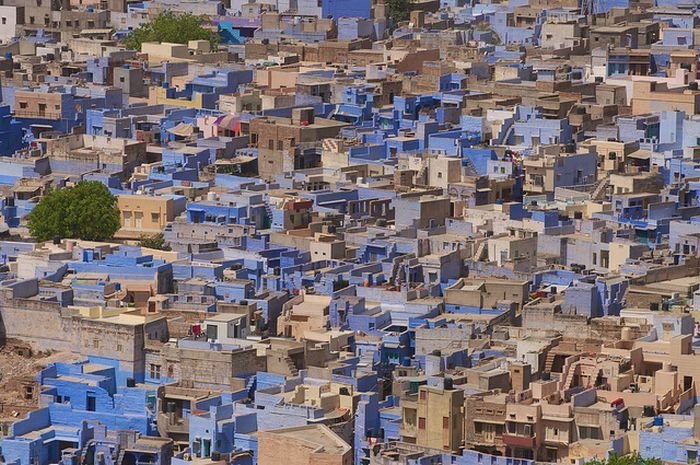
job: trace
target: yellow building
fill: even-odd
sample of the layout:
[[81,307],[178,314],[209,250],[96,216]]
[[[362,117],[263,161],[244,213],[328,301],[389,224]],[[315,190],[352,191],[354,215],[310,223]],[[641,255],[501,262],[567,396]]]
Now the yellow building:
[[185,210],[186,203],[184,197],[139,195],[118,195],[117,200],[117,205],[120,211],[120,220],[121,228],[114,237],[122,239],[137,239],[142,235],[152,235],[162,232],[166,225]]
[[417,396],[411,396],[402,403],[402,423],[400,433],[404,442],[413,443],[425,447],[447,451],[455,453],[459,452],[463,438],[464,420],[464,391],[452,388],[451,381],[446,379],[445,387],[440,387],[423,385],[419,387]]

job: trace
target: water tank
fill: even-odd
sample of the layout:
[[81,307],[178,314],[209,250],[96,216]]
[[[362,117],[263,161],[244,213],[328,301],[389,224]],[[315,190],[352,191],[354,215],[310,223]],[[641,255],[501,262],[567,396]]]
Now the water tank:
[[127,377],[129,378],[126,378],[126,386],[129,387],[135,387],[135,379],[131,377]]
[[653,419],[653,426],[663,426],[663,417],[661,416],[655,416]]
[[213,192],[211,191],[207,193],[207,200],[210,201],[215,201],[217,200],[217,196],[216,192]]
[[451,377],[448,377],[444,378],[444,388],[445,390],[449,390],[453,389],[453,380]]

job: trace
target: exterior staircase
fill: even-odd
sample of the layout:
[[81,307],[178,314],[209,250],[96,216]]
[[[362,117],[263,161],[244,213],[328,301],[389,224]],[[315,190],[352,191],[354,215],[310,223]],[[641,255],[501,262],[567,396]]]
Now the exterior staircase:
[[604,200],[607,195],[607,189],[610,184],[610,175],[607,176],[598,181],[591,193],[591,200],[595,201],[600,200]]
[[273,215],[272,210],[269,203],[265,201],[264,206],[264,207],[268,221],[267,220],[267,224],[271,227],[273,220]]
[[116,461],[115,460],[115,465],[121,465],[123,461],[126,451],[124,448],[121,448]]
[[487,252],[487,240],[483,240],[478,246],[472,258],[475,261],[481,261],[484,256],[484,252]]
[[424,164],[419,171],[416,176],[415,184],[424,186],[428,184],[428,177],[427,175],[428,169],[427,165]]
[[257,379],[255,375],[251,375],[248,379],[246,383],[246,390],[250,398],[254,398],[255,391],[257,386]]
[[290,372],[292,376],[297,376],[299,372],[299,371],[293,361],[290,357],[285,357],[284,360],[288,367],[289,371]]
[[470,158],[466,157],[464,158],[463,159],[465,164],[466,174],[468,176],[479,177],[479,174],[473,162]]
[[547,354],[545,361],[544,367],[544,371],[548,372],[552,372],[552,371],[556,357],[556,355],[551,349]]

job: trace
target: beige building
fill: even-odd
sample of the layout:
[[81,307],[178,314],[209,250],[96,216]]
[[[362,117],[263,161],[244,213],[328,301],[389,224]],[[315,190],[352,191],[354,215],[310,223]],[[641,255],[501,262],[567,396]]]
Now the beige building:
[[611,172],[615,173],[623,171],[629,155],[639,150],[639,141],[624,142],[596,139],[591,139],[582,145],[591,145],[598,154],[598,178],[600,179]]
[[700,91],[685,87],[669,88],[667,84],[658,83],[654,81],[639,81],[634,82],[632,99],[632,112],[635,116],[654,112],[671,111],[683,111],[689,115],[699,114],[700,110]]
[[346,246],[345,241],[338,240],[334,235],[329,235],[317,234],[316,240],[309,242],[309,247],[311,255],[311,261],[315,261],[335,259],[346,259]]
[[122,239],[137,239],[142,235],[153,235],[162,232],[166,225],[171,222],[181,213],[185,210],[185,199],[181,197],[167,196],[134,195],[119,195],[116,202],[120,212],[121,229],[116,233],[116,237]]
[[164,61],[209,63],[224,62],[228,60],[228,52],[211,52],[209,41],[201,40],[189,41],[187,45],[183,44],[150,42],[143,43],[141,47],[141,53],[146,54],[150,63],[160,63]]
[[402,422],[400,432],[403,441],[416,444],[425,447],[457,453],[463,440],[464,424],[464,391],[451,387],[451,379],[445,379],[445,388],[425,385],[419,387],[417,395],[413,395],[401,403],[403,409]]
[[277,333],[285,337],[293,338],[298,341],[302,340],[306,331],[313,331],[325,329],[327,324],[329,311],[330,300],[329,296],[307,294],[302,292],[284,304],[282,313],[278,319],[277,324]]
[[313,148],[321,145],[320,141],[325,138],[333,138],[348,124],[324,118],[315,118],[313,108],[299,108],[293,110],[291,118],[268,116],[253,119],[250,123],[250,129],[251,143],[258,148],[258,168],[260,176],[267,180],[273,180],[280,174],[298,169],[314,167],[319,161],[313,153]]
[[319,424],[286,428],[258,432],[258,448],[259,452],[258,465],[351,465],[353,461],[352,448],[327,426]]
[[505,266],[509,266],[514,269],[525,270],[536,265],[537,253],[537,236],[523,233],[518,235],[511,235],[489,238],[487,243],[488,257],[490,262],[494,262],[500,267]]
[[445,304],[448,305],[483,308],[494,308],[499,301],[513,301],[521,307],[528,298],[528,292],[529,282],[494,278],[484,279],[473,279],[461,278],[453,285],[445,290]]

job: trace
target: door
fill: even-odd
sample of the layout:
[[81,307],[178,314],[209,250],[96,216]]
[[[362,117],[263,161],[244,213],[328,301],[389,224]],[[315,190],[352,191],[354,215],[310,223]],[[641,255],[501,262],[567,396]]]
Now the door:
[[483,437],[485,442],[487,442],[491,443],[495,441],[495,425],[489,424],[484,424]]

